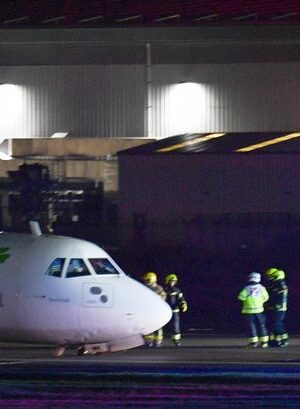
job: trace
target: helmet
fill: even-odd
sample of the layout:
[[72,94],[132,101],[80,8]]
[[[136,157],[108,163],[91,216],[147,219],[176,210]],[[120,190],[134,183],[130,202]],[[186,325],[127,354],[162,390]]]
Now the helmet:
[[165,283],[168,284],[172,281],[173,281],[177,282],[178,280],[178,278],[176,274],[168,274],[165,279]]
[[148,284],[153,284],[157,282],[157,276],[155,272],[147,272],[143,277],[143,281]]
[[253,272],[249,274],[248,280],[251,281],[256,282],[254,283],[259,283],[261,280],[261,274],[257,272]]
[[268,278],[271,279],[273,278],[275,273],[276,273],[277,269],[278,268],[271,268],[267,269],[265,273]]
[[267,277],[271,280],[278,280],[285,279],[285,272],[282,270],[275,268],[271,268],[266,271],[266,273]]
[[276,280],[280,280],[285,279],[285,272],[282,270],[280,270],[278,269],[275,274],[275,275],[274,279]]

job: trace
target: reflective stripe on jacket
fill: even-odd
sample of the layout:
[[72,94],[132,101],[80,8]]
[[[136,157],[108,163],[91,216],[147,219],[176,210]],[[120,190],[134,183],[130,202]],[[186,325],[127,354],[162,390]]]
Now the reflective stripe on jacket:
[[187,303],[181,290],[177,287],[168,285],[166,288],[166,292],[167,296],[166,300],[172,309],[173,312],[178,312],[182,310],[185,311],[184,306],[183,308],[184,304],[187,308]]
[[163,287],[160,285],[156,283],[154,284],[147,284],[146,286],[160,296],[164,300],[166,300],[166,293]]
[[270,298],[267,304],[267,308],[278,311],[286,311],[287,309],[288,288],[285,281],[283,280],[275,280],[271,282],[270,287],[268,285],[268,290],[270,297]]

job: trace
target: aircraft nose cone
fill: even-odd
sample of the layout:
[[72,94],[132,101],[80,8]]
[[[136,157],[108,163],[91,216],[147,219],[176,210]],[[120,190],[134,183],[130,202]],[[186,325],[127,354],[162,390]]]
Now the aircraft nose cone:
[[158,300],[161,301],[157,307],[157,315],[159,316],[158,321],[158,327],[160,328],[165,325],[169,322],[172,316],[172,311],[169,305],[163,300]]
[[172,311],[169,305],[160,297],[157,294],[153,293],[151,299],[152,297],[151,303],[151,307],[148,312],[148,316],[146,320],[144,320],[144,328],[143,335],[151,333],[161,328],[167,324],[170,320],[172,316]]

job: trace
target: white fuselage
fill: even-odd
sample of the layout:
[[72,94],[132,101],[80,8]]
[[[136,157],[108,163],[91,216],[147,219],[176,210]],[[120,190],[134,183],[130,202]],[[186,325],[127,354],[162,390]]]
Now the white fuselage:
[[[50,235],[37,235],[14,233],[0,233],[0,340],[5,341],[45,342],[63,345],[74,344],[103,343],[107,345],[107,350],[113,350],[129,348],[143,343],[142,336],[152,332],[165,325],[171,319],[171,309],[160,297],[140,283],[124,274],[107,253],[99,247],[87,241],[66,237]],[[106,264],[105,269],[96,272],[92,265],[96,262]],[[72,263],[77,265],[76,273],[70,273]]]

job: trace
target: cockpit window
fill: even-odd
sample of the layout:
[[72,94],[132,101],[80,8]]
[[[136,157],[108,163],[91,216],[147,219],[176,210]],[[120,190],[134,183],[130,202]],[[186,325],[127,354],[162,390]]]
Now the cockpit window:
[[90,275],[90,273],[87,267],[82,259],[71,259],[69,263],[66,275],[67,278],[79,277],[84,276]]
[[46,276],[47,275],[55,277],[61,277],[62,272],[65,260],[64,258],[56,258],[50,265],[47,270],[46,272]]
[[117,270],[111,263],[108,259],[102,258],[91,258],[93,259],[89,259],[89,261],[91,264],[94,270],[98,275],[105,274],[119,274],[119,272]]

